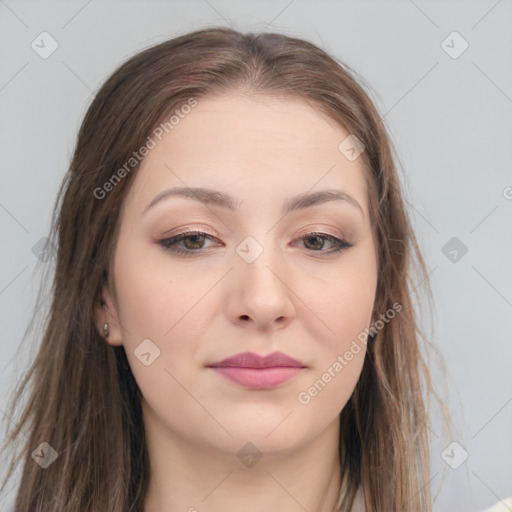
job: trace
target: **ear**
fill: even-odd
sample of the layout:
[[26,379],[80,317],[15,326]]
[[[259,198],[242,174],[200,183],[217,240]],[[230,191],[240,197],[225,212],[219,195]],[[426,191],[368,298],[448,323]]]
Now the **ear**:
[[[113,346],[119,346],[123,344],[122,330],[117,309],[108,291],[105,286],[102,291],[101,298],[98,304],[97,303],[95,314],[96,326],[101,337],[103,337],[107,343]],[[104,325],[108,323],[108,336],[105,336]]]

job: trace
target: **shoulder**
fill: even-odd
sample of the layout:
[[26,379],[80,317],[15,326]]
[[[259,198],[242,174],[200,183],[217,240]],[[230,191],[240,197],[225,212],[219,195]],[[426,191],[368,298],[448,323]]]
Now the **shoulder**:
[[[510,497],[500,501],[495,505],[490,508],[486,509],[481,512],[510,512],[512,509],[512,497]],[[366,512],[362,491],[362,486],[360,486],[356,494],[353,505],[350,512]]]
[[512,508],[512,496],[501,501],[492,507],[485,510],[482,512],[509,512]]
[[362,485],[360,485],[356,493],[352,507],[350,512],[366,512],[366,508],[365,510],[362,488]]

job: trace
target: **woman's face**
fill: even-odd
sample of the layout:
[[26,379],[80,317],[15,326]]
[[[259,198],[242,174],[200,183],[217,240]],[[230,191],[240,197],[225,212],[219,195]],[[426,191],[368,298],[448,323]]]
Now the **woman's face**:
[[[114,263],[114,276],[117,304],[104,292],[110,329],[109,343],[124,346],[131,369],[142,393],[145,419],[172,436],[206,449],[235,453],[248,441],[265,453],[284,453],[316,438],[328,426],[337,428],[338,417],[356,385],[364,360],[366,346],[356,338],[371,322],[377,282],[377,256],[371,229],[362,158],[347,158],[337,146],[350,134],[300,100],[234,95],[199,100],[195,108],[185,109],[168,134],[164,133],[143,161],[123,205]],[[246,351],[263,356],[279,351],[301,363],[299,368],[282,367],[251,370],[245,367],[216,369],[209,366]],[[341,199],[327,201],[317,194],[326,190],[343,194]],[[179,241],[171,238],[190,231],[199,232]]]

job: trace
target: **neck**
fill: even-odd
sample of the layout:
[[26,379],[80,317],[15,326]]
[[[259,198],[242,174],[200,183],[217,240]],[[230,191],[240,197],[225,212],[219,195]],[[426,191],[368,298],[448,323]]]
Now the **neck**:
[[235,455],[246,442],[241,440],[233,441],[233,450],[211,446],[206,441],[191,439],[172,431],[160,421],[143,400],[144,418],[151,470],[150,482],[144,505],[144,512],[205,512],[217,510],[243,510],[247,512],[275,511],[286,512],[333,512],[338,501],[340,489],[340,465],[338,453],[339,431],[339,422],[338,418],[330,424],[312,441],[287,452],[263,451],[257,462],[248,458],[245,464]]

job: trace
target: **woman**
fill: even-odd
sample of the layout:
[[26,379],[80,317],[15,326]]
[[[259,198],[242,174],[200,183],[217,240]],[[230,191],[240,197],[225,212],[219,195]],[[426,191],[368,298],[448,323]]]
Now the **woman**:
[[120,66],[100,89],[85,116],[54,215],[54,242],[58,245],[52,303],[39,353],[12,401],[16,402],[30,380],[30,399],[9,439],[14,442],[21,431],[28,432],[21,480],[14,508],[19,511],[142,511],[209,510],[430,511],[427,414],[423,395],[432,394],[429,373],[420,353],[419,332],[410,294],[426,277],[425,267],[405,210],[390,140],[374,105],[346,67],[309,42],[276,34],[245,34],[222,28],[192,32],[147,49]]

